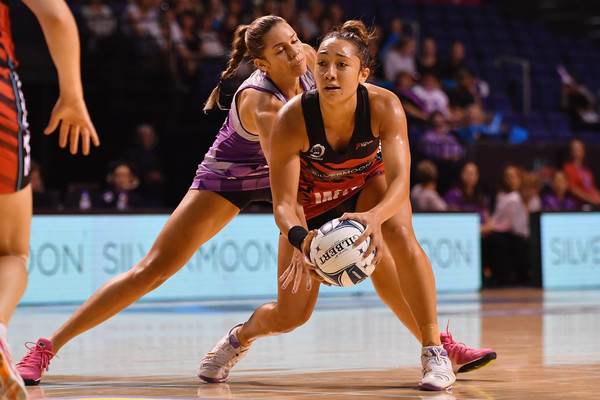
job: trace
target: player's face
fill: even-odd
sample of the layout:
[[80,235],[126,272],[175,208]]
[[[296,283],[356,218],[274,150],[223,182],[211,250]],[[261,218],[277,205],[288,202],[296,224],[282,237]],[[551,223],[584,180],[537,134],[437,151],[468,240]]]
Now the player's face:
[[305,74],[307,69],[304,51],[302,43],[298,38],[296,32],[286,23],[281,23],[275,24],[271,29],[263,38],[264,44],[264,51],[263,58],[255,61],[257,67],[266,72],[273,78],[281,75],[288,76],[301,76]]
[[325,98],[336,99],[344,99],[355,94],[359,83],[364,83],[369,73],[368,68],[362,69],[360,60],[358,56],[356,47],[353,43],[343,39],[332,38],[323,42],[319,48],[317,55],[315,76],[316,84],[319,94]]

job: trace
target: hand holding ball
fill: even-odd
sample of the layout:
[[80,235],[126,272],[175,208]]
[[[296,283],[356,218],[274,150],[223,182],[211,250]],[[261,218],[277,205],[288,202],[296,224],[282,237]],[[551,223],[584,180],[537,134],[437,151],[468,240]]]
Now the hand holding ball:
[[313,239],[310,248],[310,260],[319,268],[315,271],[332,285],[348,287],[355,285],[369,277],[376,267],[372,262],[375,256],[375,251],[365,258],[363,257],[371,242],[369,237],[358,246],[354,247],[355,242],[365,229],[361,224],[353,220],[343,220],[335,219],[322,225]]

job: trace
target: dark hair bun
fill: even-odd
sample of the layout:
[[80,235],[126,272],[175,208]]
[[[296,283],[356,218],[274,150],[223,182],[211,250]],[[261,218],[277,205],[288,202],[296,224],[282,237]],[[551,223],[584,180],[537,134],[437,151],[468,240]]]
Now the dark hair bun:
[[372,36],[372,33],[368,31],[362,21],[356,20],[349,20],[344,23],[340,29],[341,34],[346,32],[354,34],[360,38],[360,39],[366,43],[368,43]]

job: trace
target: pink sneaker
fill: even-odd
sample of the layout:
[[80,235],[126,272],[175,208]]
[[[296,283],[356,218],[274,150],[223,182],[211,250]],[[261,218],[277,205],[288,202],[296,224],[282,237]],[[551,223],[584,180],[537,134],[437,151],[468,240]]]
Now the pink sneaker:
[[37,342],[38,343],[28,342],[24,344],[29,350],[27,353],[16,366],[17,369],[24,381],[26,385],[39,385],[44,369],[48,372],[49,366],[49,361],[56,355],[52,352],[53,344],[49,339],[43,338],[39,338]]
[[491,363],[498,357],[494,350],[489,348],[479,349],[468,348],[464,343],[455,342],[452,337],[447,328],[447,332],[441,332],[440,337],[442,345],[446,351],[452,363],[452,366],[455,373],[461,373],[468,372],[482,368]]
[[13,363],[9,352],[7,343],[0,337],[0,399],[13,400],[27,400],[27,391],[24,383]]

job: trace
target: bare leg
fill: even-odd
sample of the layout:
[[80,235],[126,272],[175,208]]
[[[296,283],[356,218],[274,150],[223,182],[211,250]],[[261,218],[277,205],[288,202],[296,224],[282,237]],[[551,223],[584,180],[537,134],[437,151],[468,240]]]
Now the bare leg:
[[27,268],[32,210],[32,204],[31,185],[15,193],[0,195],[0,323],[7,325],[25,291],[28,279]]
[[386,243],[394,243],[388,247],[395,262],[403,295],[413,313],[421,335],[421,342],[423,346],[437,346],[441,345],[437,320],[437,300],[434,274],[429,259],[420,246],[414,234],[411,218],[412,211],[409,200],[405,199],[398,213],[383,225],[383,232]]
[[[281,289],[279,285],[277,302],[265,303],[255,311],[250,318],[237,332],[238,339],[243,346],[247,346],[251,342],[261,337],[289,332],[305,323],[311,316],[317,301],[320,283],[313,279],[311,291],[306,291],[304,281],[298,289],[297,293],[292,293],[292,284],[285,289]],[[289,265],[292,258],[293,248],[284,236],[280,234],[278,253],[278,278]]]
[[[387,250],[394,262],[397,273],[395,281],[390,275],[389,258],[384,258],[381,265],[377,267],[384,266],[379,273],[383,272],[383,277],[375,276],[373,282],[384,303],[389,306],[407,327],[424,346],[441,345],[437,322],[435,278],[428,258],[417,241],[412,226],[412,211],[409,198],[400,200],[402,204],[398,212],[389,220],[383,224],[382,230],[387,246]],[[364,210],[368,209],[378,202],[386,188],[384,176],[380,176],[363,189],[356,209]],[[394,288],[397,280],[400,287]],[[400,288],[400,292],[393,293]]]
[[63,345],[76,336],[98,325],[119,312],[159,286],[176,272],[180,270],[193,255],[199,247],[215,235],[239,213],[238,208],[214,192],[201,190],[189,190],[168,220],[148,253],[131,269],[113,278],[101,287],[53,334],[49,338],[53,343],[53,351],[57,352]]
[[[410,308],[404,299],[396,266],[386,246],[383,258],[381,259],[371,277],[372,282],[376,291],[380,298],[394,313],[405,326],[421,344],[421,333],[415,318]],[[368,210],[375,206],[378,200],[377,196],[362,196],[361,194],[357,203],[357,211],[360,212]],[[377,179],[370,184],[371,190],[376,190],[380,191],[380,197],[384,194],[386,187],[384,179]]]
[[379,263],[371,276],[372,282],[380,299],[391,309],[398,318],[415,337],[421,344],[421,334],[414,316],[403,296],[402,291],[395,264],[388,252]]

